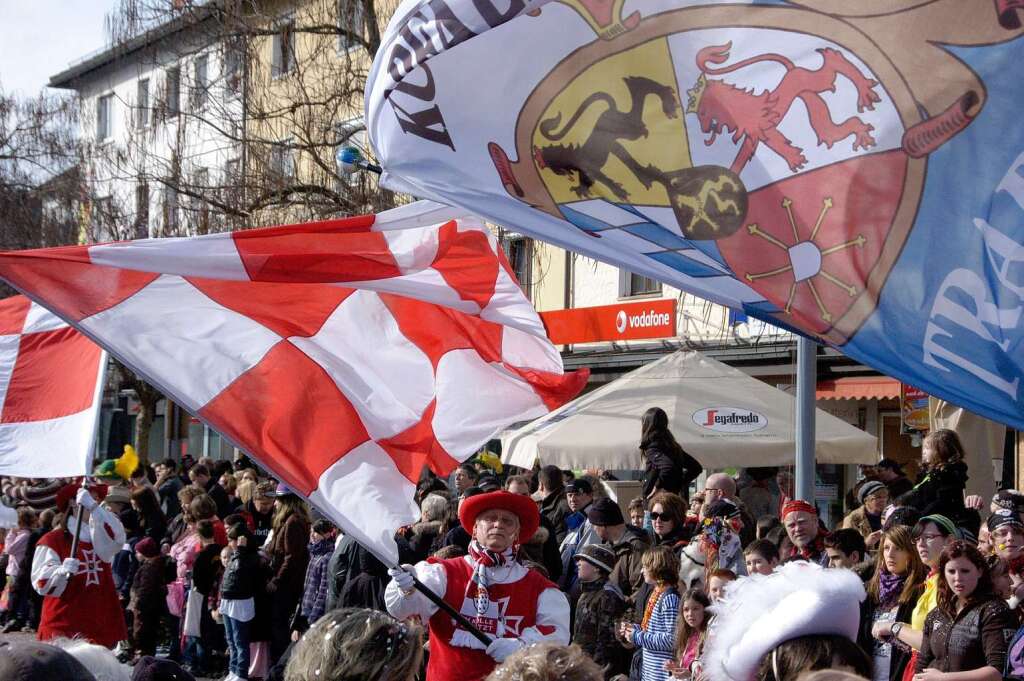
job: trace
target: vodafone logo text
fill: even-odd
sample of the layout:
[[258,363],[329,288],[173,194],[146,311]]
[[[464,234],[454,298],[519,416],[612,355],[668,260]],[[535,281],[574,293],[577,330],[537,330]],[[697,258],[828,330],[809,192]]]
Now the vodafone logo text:
[[659,313],[653,310],[650,310],[633,315],[627,315],[624,310],[619,310],[616,316],[616,328],[619,333],[624,333],[627,329],[637,329],[667,326],[671,324],[671,315],[667,313]]
[[703,428],[717,432],[730,433],[742,433],[755,431],[766,427],[768,423],[767,417],[757,412],[745,409],[725,406],[716,406],[701,409],[693,413],[692,418],[695,424]]

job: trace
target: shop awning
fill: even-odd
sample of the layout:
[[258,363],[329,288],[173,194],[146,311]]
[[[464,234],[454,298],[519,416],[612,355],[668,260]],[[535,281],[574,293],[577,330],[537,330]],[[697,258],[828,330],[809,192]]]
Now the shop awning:
[[819,381],[817,385],[816,396],[818,400],[839,399],[900,399],[900,381],[883,375],[875,377],[846,377],[830,380]]

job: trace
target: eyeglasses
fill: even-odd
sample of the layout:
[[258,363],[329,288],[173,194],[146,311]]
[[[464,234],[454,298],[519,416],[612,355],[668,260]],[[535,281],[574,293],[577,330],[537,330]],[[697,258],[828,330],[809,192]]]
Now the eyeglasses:
[[945,536],[938,533],[922,533],[915,538],[915,542],[919,542],[923,541],[928,542],[938,538],[942,538]]
[[660,520],[668,520],[670,521],[674,519],[671,515],[665,512],[651,512],[650,515],[651,519],[655,521]]

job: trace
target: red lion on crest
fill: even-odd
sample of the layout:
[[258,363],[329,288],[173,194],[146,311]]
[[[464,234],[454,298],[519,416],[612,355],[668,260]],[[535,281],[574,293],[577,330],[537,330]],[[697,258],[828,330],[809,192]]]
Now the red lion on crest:
[[[872,110],[881,97],[873,91],[878,83],[862,74],[856,66],[834,48],[823,48],[816,50],[823,56],[823,65],[815,70],[798,67],[786,57],[773,53],[755,56],[726,67],[712,68],[708,64],[721,64],[727,61],[732,42],[723,45],[706,47],[699,51],[696,61],[701,74],[694,88],[688,91],[687,113],[695,113],[698,117],[702,131],[710,136],[705,142],[709,147],[723,130],[732,133],[733,142],[743,142],[730,170],[739,174],[762,143],[784,159],[794,173],[808,163],[801,148],[796,146],[776,128],[798,97],[806,107],[810,124],[817,136],[818,144],[828,147],[853,135],[853,150],[866,149],[876,144],[871,134],[873,127],[854,115],[840,124],[834,123],[821,93],[835,90],[835,80],[841,74],[855,85],[858,94],[857,111]],[[785,67],[786,73],[776,89],[758,94],[708,77],[727,74],[753,64],[767,61],[777,62]]]

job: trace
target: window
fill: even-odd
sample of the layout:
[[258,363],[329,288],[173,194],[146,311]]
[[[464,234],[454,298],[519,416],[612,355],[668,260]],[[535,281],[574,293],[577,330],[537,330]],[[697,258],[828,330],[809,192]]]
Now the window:
[[166,83],[166,117],[171,118],[176,117],[180,113],[181,75],[180,67],[174,67],[167,70]]
[[295,153],[290,140],[286,140],[273,145],[270,150],[269,164],[269,168],[272,178],[280,182],[288,182],[294,179],[296,174]]
[[230,206],[237,207],[241,197],[241,161],[237,158],[227,160],[224,166],[224,170],[222,200]]
[[150,197],[148,184],[143,181],[136,185],[135,202],[135,238],[142,239],[149,237],[149,205]]
[[245,56],[245,43],[240,39],[229,40],[225,45],[224,62],[224,78],[225,96],[229,97],[241,94],[243,75],[244,71],[243,67]]
[[194,86],[192,90],[193,106],[193,110],[202,110],[205,106],[207,102],[209,86],[208,71],[208,55],[203,55],[196,58],[194,65]]
[[290,73],[295,67],[294,38],[295,25],[294,20],[289,20],[282,23],[273,38],[273,46],[272,77],[279,77]]
[[136,107],[136,129],[143,129],[150,125],[150,118],[149,79],[140,79],[137,86]]
[[345,51],[359,45],[350,33],[363,37],[365,28],[365,18],[362,0],[338,0],[338,26],[339,30],[338,51]]
[[532,273],[532,239],[518,236],[504,239],[503,246],[514,274],[526,296],[530,297]]
[[108,139],[112,133],[112,123],[111,118],[113,97],[112,93],[107,95],[101,96],[97,99],[97,141],[102,141]]
[[169,184],[164,186],[163,195],[163,229],[164,235],[169,235],[173,234],[177,231],[179,224],[179,198],[177,189],[173,186]]
[[619,272],[619,297],[626,297],[644,295],[660,294],[662,290],[661,283],[651,278],[620,269]]

